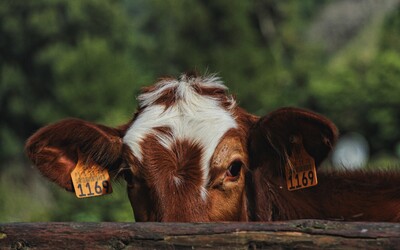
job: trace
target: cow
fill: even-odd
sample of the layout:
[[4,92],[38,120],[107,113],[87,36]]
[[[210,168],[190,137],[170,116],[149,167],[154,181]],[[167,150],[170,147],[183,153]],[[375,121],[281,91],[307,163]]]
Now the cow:
[[[108,172],[113,179],[124,179],[127,184],[127,192],[137,221],[180,222],[237,221],[269,221],[303,219],[325,219],[355,221],[400,221],[400,174],[393,172],[334,171],[322,171],[319,167],[332,149],[338,137],[338,129],[330,120],[319,114],[303,109],[291,107],[281,108],[261,117],[249,113],[241,108],[217,75],[200,76],[192,74],[183,74],[178,79],[166,77],[159,80],[152,86],[144,88],[138,98],[138,107],[131,120],[124,125],[114,128],[83,120],[70,118],[41,128],[27,140],[25,148],[28,157],[44,176],[68,191],[77,192],[77,187],[73,185],[72,174],[79,164],[84,169],[92,165]],[[109,187],[103,183],[102,187],[96,183],[96,190]]]

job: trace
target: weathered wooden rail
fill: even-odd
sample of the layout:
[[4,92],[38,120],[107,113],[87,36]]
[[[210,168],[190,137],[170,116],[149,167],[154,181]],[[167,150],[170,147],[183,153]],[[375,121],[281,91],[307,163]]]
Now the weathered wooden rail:
[[179,249],[252,249],[268,248],[273,249],[400,249],[400,223],[378,223],[344,222],[312,220],[298,220],[294,221],[263,223],[58,223],[8,223],[0,224],[0,249],[143,249],[156,248]]

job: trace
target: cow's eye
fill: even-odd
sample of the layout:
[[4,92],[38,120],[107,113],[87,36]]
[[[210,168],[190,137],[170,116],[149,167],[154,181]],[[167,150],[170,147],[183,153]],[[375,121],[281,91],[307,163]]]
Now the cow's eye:
[[226,175],[231,178],[233,178],[235,181],[240,175],[241,170],[243,163],[240,161],[233,161],[228,168],[226,172]]

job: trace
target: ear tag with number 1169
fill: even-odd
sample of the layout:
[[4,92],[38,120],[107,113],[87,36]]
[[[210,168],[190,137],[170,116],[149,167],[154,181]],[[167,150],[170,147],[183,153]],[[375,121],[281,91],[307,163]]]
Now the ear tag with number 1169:
[[285,167],[287,188],[290,191],[306,188],[314,186],[318,184],[315,162],[313,158],[307,153],[303,145],[301,137],[296,136],[291,140],[292,146],[292,151],[288,161]]
[[76,196],[79,198],[87,198],[92,197],[99,196],[112,193],[112,188],[108,171],[99,166],[95,164],[88,166],[84,164],[79,160],[74,170],[71,172],[71,176],[75,191]]

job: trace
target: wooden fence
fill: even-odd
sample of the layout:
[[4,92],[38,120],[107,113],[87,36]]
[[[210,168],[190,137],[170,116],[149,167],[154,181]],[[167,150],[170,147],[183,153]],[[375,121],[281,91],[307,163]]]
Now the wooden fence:
[[6,223],[0,224],[0,249],[150,249],[246,249],[379,249],[400,249],[400,223],[376,223],[346,222],[311,220],[298,220],[294,221],[263,223],[105,223]]

